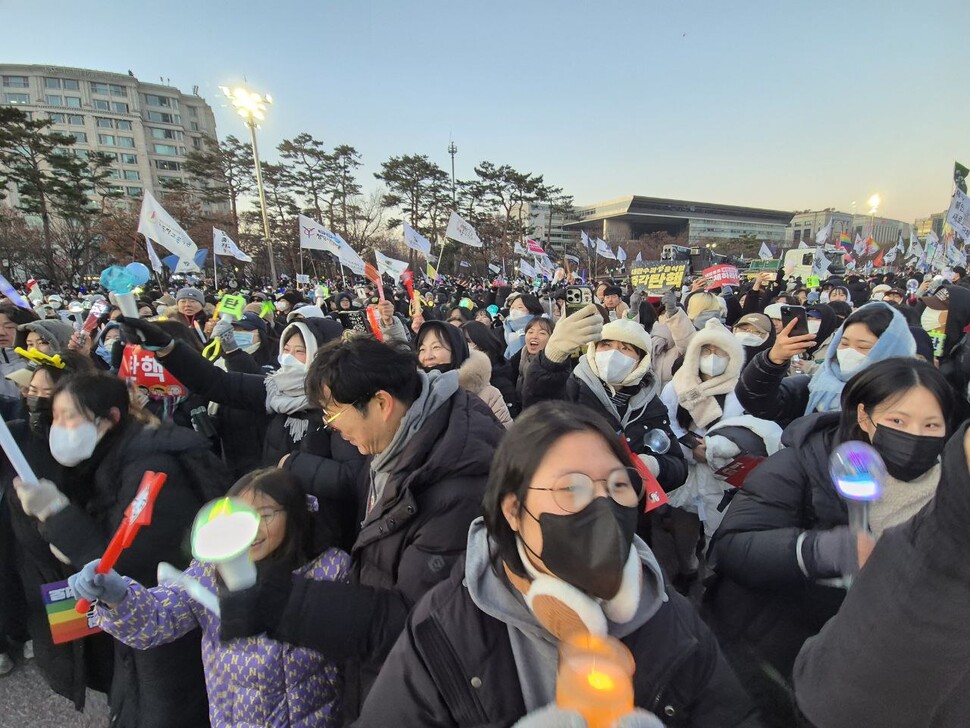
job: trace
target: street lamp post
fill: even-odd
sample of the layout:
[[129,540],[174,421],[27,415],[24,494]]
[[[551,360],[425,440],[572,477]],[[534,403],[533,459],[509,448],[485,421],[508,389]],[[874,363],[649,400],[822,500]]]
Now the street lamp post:
[[870,215],[870,233],[874,242],[876,241],[874,223],[874,218],[878,211],[878,208],[881,202],[881,197],[877,194],[873,194],[868,200],[867,202],[870,207],[869,213]]
[[268,220],[266,200],[258,151],[256,133],[258,122],[264,119],[266,109],[272,102],[271,96],[267,94],[265,96],[241,87],[230,88],[223,86],[220,90],[230,101],[237,112],[244,120],[250,131],[257,187],[260,204],[264,236],[269,259],[270,273],[273,287],[278,281]]
[[453,198],[453,204],[457,206],[456,197],[456,189],[455,166],[455,156],[457,152],[457,147],[453,141],[449,141],[448,152],[451,157],[452,186]]

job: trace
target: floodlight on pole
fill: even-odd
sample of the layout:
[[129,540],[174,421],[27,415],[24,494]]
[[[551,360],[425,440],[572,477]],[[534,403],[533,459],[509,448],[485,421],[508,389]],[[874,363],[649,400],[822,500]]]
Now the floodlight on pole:
[[273,287],[278,282],[268,220],[266,201],[256,137],[256,129],[259,122],[264,120],[266,109],[273,103],[272,98],[269,94],[262,95],[240,86],[234,88],[220,87],[223,94],[232,104],[237,113],[243,118],[250,131],[254,162],[255,172],[263,225],[263,229],[269,260],[270,272]]

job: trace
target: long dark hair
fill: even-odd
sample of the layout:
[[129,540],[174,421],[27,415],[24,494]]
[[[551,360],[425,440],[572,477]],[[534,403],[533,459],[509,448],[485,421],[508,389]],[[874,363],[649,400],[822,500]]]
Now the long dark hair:
[[275,551],[268,557],[294,569],[306,564],[313,551],[313,524],[308,507],[307,498],[298,480],[291,473],[275,468],[264,468],[249,473],[240,478],[227,492],[227,496],[239,496],[246,492],[261,493],[279,504],[286,516],[286,530],[282,541]]
[[894,357],[872,364],[855,375],[845,384],[841,397],[841,414],[839,430],[840,441],[853,440],[869,441],[869,437],[860,427],[858,421],[858,405],[862,404],[865,411],[870,412],[879,405],[916,387],[923,387],[929,390],[938,402],[943,412],[947,435],[953,432],[954,404],[958,396],[942,374],[932,365],[924,361],[908,357]]
[[520,505],[520,513],[533,477],[542,462],[541,454],[546,452],[563,436],[573,433],[591,432],[600,435],[611,451],[626,468],[631,466],[630,457],[613,430],[602,416],[587,407],[560,401],[546,401],[529,408],[513,425],[499,446],[493,458],[483,503],[485,524],[496,549],[491,555],[492,567],[498,571],[500,562],[505,562],[516,574],[527,576],[516,547],[516,535],[504,516],[501,504],[507,494],[515,495]]
[[119,428],[125,425],[130,417],[130,401],[126,383],[119,378],[103,373],[97,372],[88,374],[81,374],[64,378],[58,383],[53,396],[55,398],[62,393],[69,395],[80,410],[91,419],[110,417],[111,409],[117,409],[121,416],[117,424]]
[[480,321],[474,320],[465,323],[460,327],[468,341],[475,344],[477,348],[488,356],[493,365],[504,363],[504,346],[492,332],[490,328]]

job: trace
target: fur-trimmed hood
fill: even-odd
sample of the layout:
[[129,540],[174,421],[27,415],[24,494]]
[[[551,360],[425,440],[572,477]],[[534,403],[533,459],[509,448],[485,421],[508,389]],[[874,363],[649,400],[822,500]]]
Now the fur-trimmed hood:
[[689,376],[698,377],[701,352],[703,345],[714,345],[723,350],[729,359],[727,368],[723,374],[708,380],[704,384],[714,385],[734,379],[735,384],[744,365],[744,348],[737,338],[717,319],[712,319],[707,322],[704,327],[691,338],[684,355],[681,367],[673,377],[673,381],[682,380]]
[[475,350],[470,350],[468,358],[459,366],[459,383],[462,388],[474,394],[478,394],[490,384],[492,369],[491,361],[485,353]]

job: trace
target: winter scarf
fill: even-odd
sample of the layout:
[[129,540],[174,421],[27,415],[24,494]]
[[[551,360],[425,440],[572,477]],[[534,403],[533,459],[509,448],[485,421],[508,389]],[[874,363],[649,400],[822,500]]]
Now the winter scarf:
[[639,388],[628,401],[626,411],[621,414],[611,396],[616,393],[616,389],[600,380],[594,357],[587,352],[586,356],[581,357],[573,372],[573,376],[586,384],[606,412],[610,413],[620,424],[622,429],[640,416],[657,393],[657,383],[650,369],[649,356],[645,356],[621,386],[633,386],[639,384]]
[[892,322],[859,366],[847,373],[841,371],[836,353],[844,331],[844,324],[834,334],[828,348],[824,362],[809,382],[809,398],[805,413],[839,411],[842,390],[846,381],[865,368],[880,361],[894,357],[915,357],[916,345],[905,319],[900,312],[883,302],[872,302],[859,309],[878,306],[888,309],[892,314]]
[[[266,409],[268,413],[292,415],[310,410],[310,404],[305,389],[306,367],[288,366],[265,378],[264,385],[266,392]],[[280,340],[280,355],[287,338],[287,331],[293,327],[301,333],[306,349],[306,361],[311,362],[317,351],[317,340],[307,325],[301,322],[288,325]],[[285,425],[295,442],[301,441],[308,430],[309,420],[305,417],[291,417],[287,418]]]
[[503,324],[504,330],[504,336],[507,346],[504,355],[507,361],[509,360],[524,347],[524,332],[527,325],[535,317],[532,315],[527,315],[516,320],[506,319]]
[[[720,418],[723,412],[715,396],[734,391],[744,363],[744,350],[737,338],[732,334],[716,319],[710,319],[700,331],[692,337],[685,353],[682,366],[673,376],[671,381],[679,403],[690,415],[695,424],[700,427],[706,427]],[[701,352],[703,345],[714,345],[723,350],[728,357],[727,369],[720,375],[702,381],[699,371]]]

